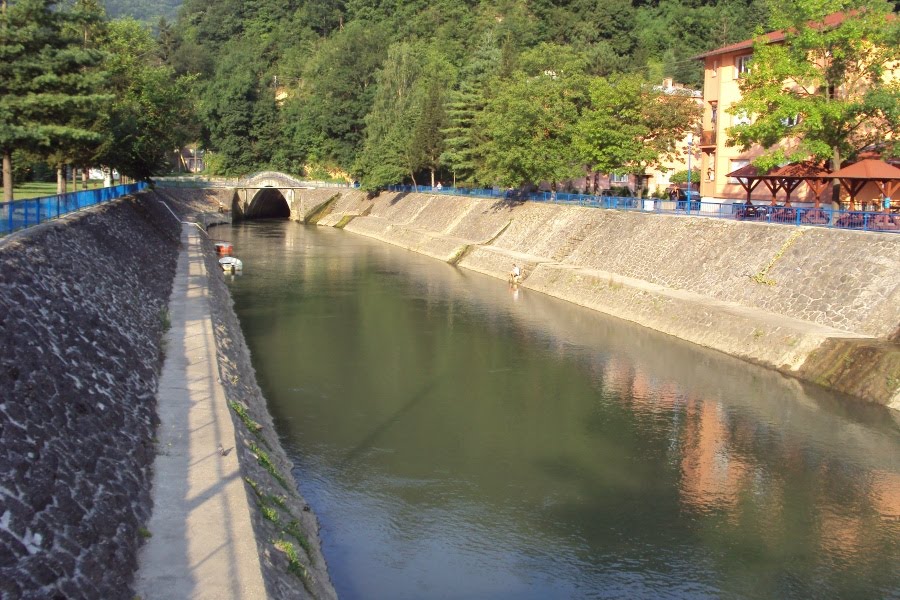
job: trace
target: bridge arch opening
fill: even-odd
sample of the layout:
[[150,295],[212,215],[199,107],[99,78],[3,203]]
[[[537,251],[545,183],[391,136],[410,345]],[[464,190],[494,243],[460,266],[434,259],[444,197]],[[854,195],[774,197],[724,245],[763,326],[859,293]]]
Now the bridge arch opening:
[[276,188],[263,188],[258,191],[249,204],[244,212],[244,218],[249,219],[275,219],[290,218],[291,213],[289,204],[280,190]]

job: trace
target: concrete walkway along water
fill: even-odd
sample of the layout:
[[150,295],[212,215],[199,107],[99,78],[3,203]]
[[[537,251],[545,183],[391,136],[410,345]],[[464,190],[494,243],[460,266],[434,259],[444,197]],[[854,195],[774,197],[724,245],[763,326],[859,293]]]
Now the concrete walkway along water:
[[265,588],[235,446],[235,432],[223,389],[219,382],[214,335],[209,312],[209,274],[205,266],[200,230],[183,223],[181,251],[169,306],[171,326],[166,339],[166,357],[161,376],[158,395],[160,425],[158,431],[158,455],[154,464],[153,496],[154,508],[148,527],[150,537],[140,553],[136,589],[141,600],[193,598],[227,599],[234,598],[266,598]]

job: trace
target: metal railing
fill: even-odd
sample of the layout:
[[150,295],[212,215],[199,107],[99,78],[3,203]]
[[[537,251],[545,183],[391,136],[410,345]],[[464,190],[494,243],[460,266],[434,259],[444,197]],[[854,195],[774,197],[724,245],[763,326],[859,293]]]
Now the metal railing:
[[143,190],[148,186],[145,181],[136,183],[86,190],[58,195],[0,203],[0,235],[6,235],[15,231],[33,226],[38,224],[84,208],[92,206]]
[[815,226],[866,231],[900,232],[900,214],[871,211],[836,210],[828,208],[799,207],[761,204],[749,206],[742,202],[711,202],[703,200],[673,200],[552,192],[545,191],[526,193],[519,190],[509,190],[485,188],[433,188],[429,186],[394,185],[388,187],[388,191],[409,193],[413,192],[494,198],[506,200],[542,202],[619,210],[627,210],[661,214],[687,215],[790,225]]
[[180,176],[178,177],[154,177],[153,180],[155,186],[167,188],[188,188],[193,189],[200,188],[204,189],[211,188],[228,188],[233,187],[238,184],[240,180],[236,178],[220,178],[189,176]]

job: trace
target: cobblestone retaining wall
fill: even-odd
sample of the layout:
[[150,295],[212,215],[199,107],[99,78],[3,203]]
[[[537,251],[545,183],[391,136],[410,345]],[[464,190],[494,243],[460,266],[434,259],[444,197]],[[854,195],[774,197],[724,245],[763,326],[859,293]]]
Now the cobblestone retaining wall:
[[[697,217],[607,210],[528,202],[518,203],[455,196],[385,193],[373,199],[339,198],[325,224],[345,223],[345,229],[453,262],[470,269],[505,279],[514,262],[525,268],[522,285],[653,328],[743,358],[799,373],[808,356],[828,338],[897,338],[900,333],[900,238],[895,234],[762,224]],[[887,373],[871,399],[900,406],[899,373]],[[837,389],[858,389],[831,381]]]
[[0,245],[0,517],[0,597],[12,599],[80,598],[129,599],[141,531],[150,511],[150,468],[154,459],[155,395],[165,315],[177,255],[180,226],[159,204],[137,196],[38,227]]

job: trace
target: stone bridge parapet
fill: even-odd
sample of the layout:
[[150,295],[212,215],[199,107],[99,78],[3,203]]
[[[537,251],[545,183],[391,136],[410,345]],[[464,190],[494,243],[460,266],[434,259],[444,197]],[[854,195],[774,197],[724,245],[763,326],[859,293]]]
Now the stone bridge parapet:
[[348,188],[347,184],[305,181],[280,172],[264,171],[253,175],[237,182],[232,202],[232,211],[235,219],[245,219],[279,217],[303,221],[336,194]]

